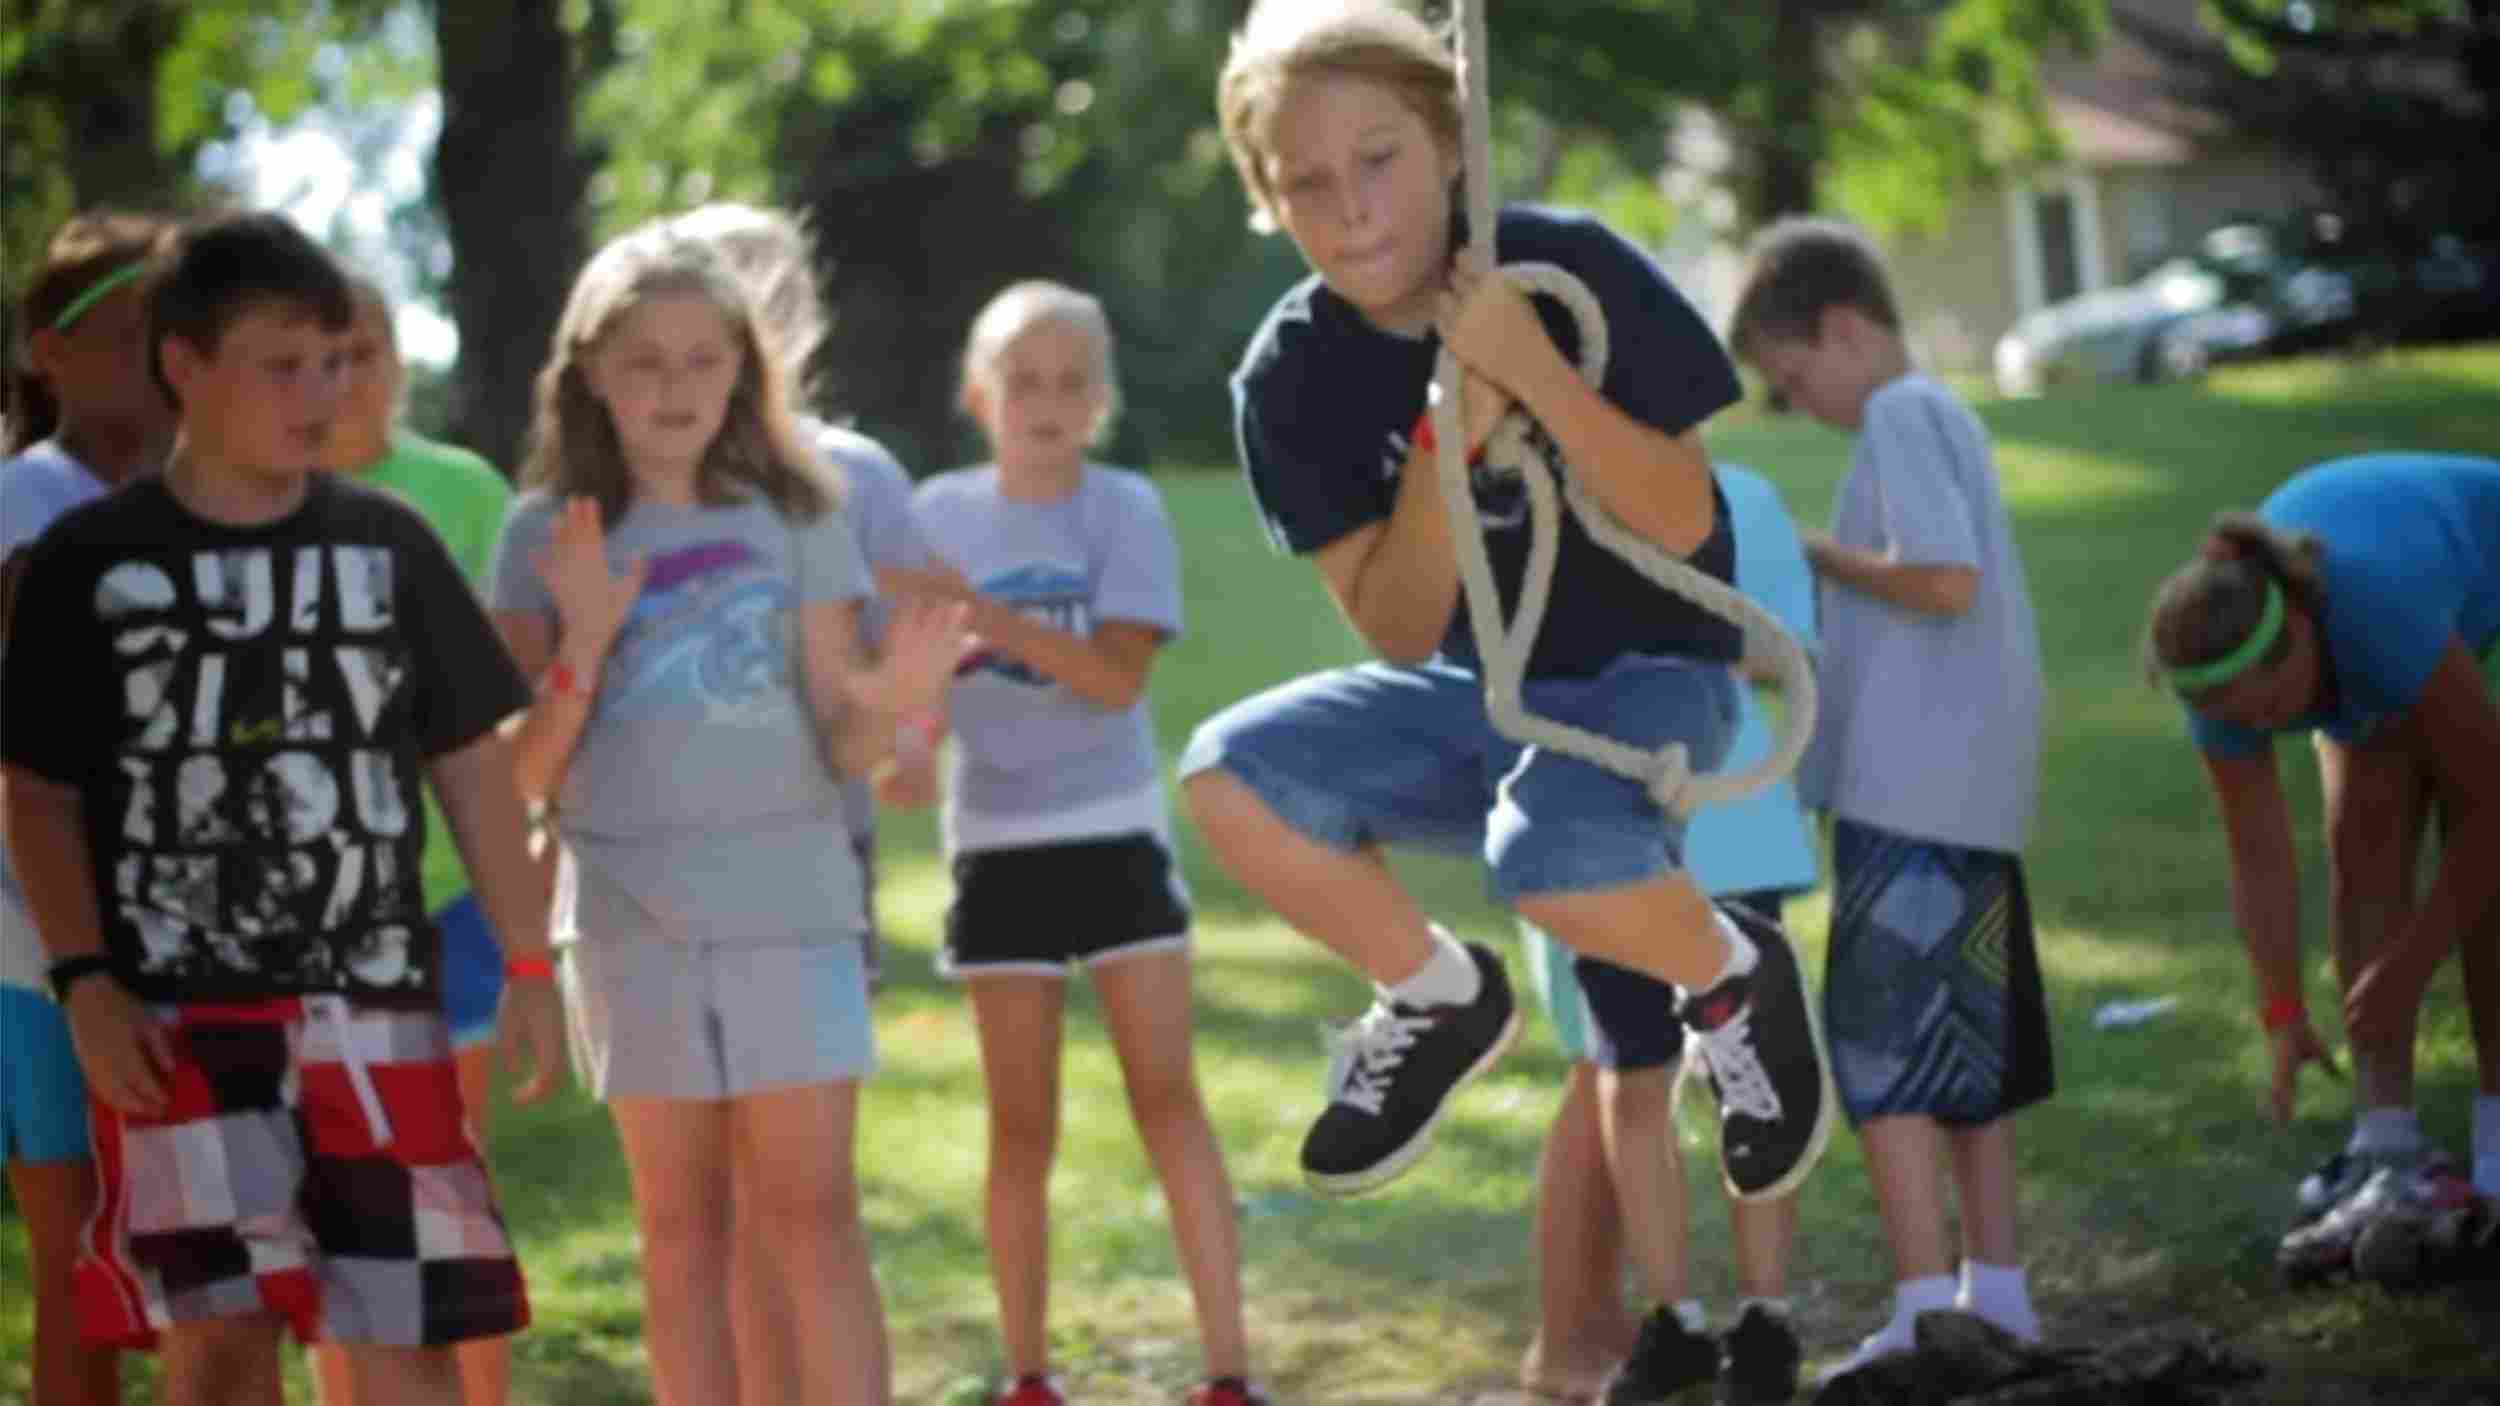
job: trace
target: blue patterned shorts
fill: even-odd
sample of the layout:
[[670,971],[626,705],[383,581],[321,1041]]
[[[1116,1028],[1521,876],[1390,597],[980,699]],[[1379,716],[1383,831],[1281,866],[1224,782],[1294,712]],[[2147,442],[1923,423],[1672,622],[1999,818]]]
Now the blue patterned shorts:
[[2048,1020],[2027,893],[2018,855],[1915,839],[1844,819],[1834,829],[1835,885],[1823,999],[1835,1083],[1852,1126],[1889,1115],[1923,1115],[1950,1126],[1983,1126],[2047,1097],[2055,1088]]

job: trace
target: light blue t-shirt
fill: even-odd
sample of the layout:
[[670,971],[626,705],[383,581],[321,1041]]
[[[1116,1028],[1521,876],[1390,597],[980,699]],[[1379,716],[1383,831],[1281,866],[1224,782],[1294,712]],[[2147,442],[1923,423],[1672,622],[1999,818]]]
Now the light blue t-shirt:
[[1913,371],[1881,387],[1869,398],[1850,470],[1839,487],[1831,531],[1836,541],[1914,565],[1960,565],[1977,569],[1978,589],[1970,610],[1951,618],[1917,612],[1830,580],[1820,584],[1822,642],[1817,735],[1799,773],[1799,793],[1809,807],[1912,838],[2004,852],[2020,852],[2036,809],[2044,688],[2036,622],[1985,429],[1948,387]]
[[[2257,514],[2272,527],[2315,536],[2322,544],[2325,585],[2324,640],[2337,687],[2333,706],[2290,723],[2282,731],[2322,730],[2339,742],[2352,743],[2416,705],[2449,641],[2460,640],[2478,655],[2500,638],[2500,461],[2470,456],[2384,453],[2330,460],[2294,475],[2265,499]],[[2271,735],[2190,711],[2190,733],[2201,750],[2218,757],[2247,758],[2268,750]]]
[[[54,440],[46,439],[0,464],[0,562],[35,540],[53,522],[73,508],[106,494],[107,486]],[[45,956],[5,848],[0,845],[0,984],[34,990],[49,999]]]
[[[876,440],[852,430],[808,420],[802,422],[819,450],[845,479],[843,514],[850,526],[854,542],[868,572],[890,567],[927,567],[932,557],[911,509],[913,486],[901,464]],[[845,822],[853,836],[872,835],[877,820],[873,787],[864,780],[847,780],[842,785]],[[891,604],[871,582],[871,594],[862,607],[860,626],[863,642],[873,648],[881,644]]]
[[[1813,835],[1792,779],[1785,779],[1742,800],[1703,807],[1692,819],[1685,836],[1684,865],[1709,894],[1721,895],[1764,890],[1792,891],[1812,888],[1818,877]],[[1735,586],[1774,613],[1810,654],[1816,649],[1814,581],[1795,525],[1773,484],[1746,468],[1721,463],[1715,470],[1735,534]],[[1743,688],[1739,730],[1722,770],[1736,771],[1751,767],[1770,754],[1774,740],[1758,687]]]
[[[559,791],[556,817],[570,853],[559,878],[554,928],[559,940],[639,938],[770,945],[855,938],[860,930],[860,880],[842,814],[839,787],[805,697],[796,615],[801,603],[859,600],[869,589],[847,518],[833,509],[811,522],[788,521],[760,500],[725,506],[632,505],[606,536],[611,565],[645,559],[644,585],[603,667],[593,708]],[[498,549],[491,602],[496,610],[557,614],[532,560],[551,536],[556,500],[536,491],[517,500]]]
[[[948,699],[956,754],[946,776],[945,831],[954,853],[1161,827],[1160,776],[1145,696],[1124,710],[1104,710],[1005,656],[978,657],[959,673]],[[1088,465],[1075,492],[1050,503],[1005,497],[994,465],[952,471],[925,482],[914,496],[915,513],[932,549],[984,594],[1083,638],[1107,621],[1140,622],[1175,637],[1182,622],[1177,542],[1160,497],[1147,477],[1131,471]]]

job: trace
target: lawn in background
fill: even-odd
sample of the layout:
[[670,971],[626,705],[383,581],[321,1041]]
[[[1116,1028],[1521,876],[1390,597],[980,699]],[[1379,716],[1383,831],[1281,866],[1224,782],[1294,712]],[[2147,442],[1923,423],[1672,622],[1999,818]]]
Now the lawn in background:
[[[2025,1224],[2038,1299],[2060,1339],[2092,1345],[2136,1328],[2205,1323],[2276,1367],[2246,1400],[2351,1400],[2370,1376],[2488,1373],[2495,1320],[2447,1296],[2397,1300],[2373,1288],[2290,1295],[2275,1288],[2269,1260],[2293,1180],[2344,1135],[2348,1092],[2313,1077],[2294,1126],[2277,1132],[2259,1114],[2266,1076],[2244,959],[2229,924],[2221,837],[2173,706],[2141,682],[2134,654],[2143,603],[2217,509],[2251,505],[2291,470],[2332,454],[2395,446],[2500,453],[2500,348],[2226,371],[2200,387],[2116,388],[1986,407],[2040,619],[2052,694],[2041,820],[2027,856],[2055,1022],[2059,1096],[2020,1122]],[[1565,1069],[1542,1022],[1446,1122],[1435,1153],[1390,1191],[1356,1203],[1321,1203],[1300,1189],[1294,1153],[1321,1100],[1320,1024],[1356,1015],[1367,991],[1224,881],[1184,824],[1180,847],[1198,902],[1200,1073],[1239,1188],[1258,1371],[1282,1403],[1457,1401],[1508,1383],[1534,1318],[1534,1281],[1526,1216],[1536,1152]],[[893,1328],[900,1400],[957,1401],[998,1367],[981,1221],[982,1097],[968,1009],[930,961],[946,890],[926,817],[901,817],[884,831],[887,985],[877,1004],[883,1069],[864,1096],[860,1174]],[[1054,1355],[1082,1401],[1176,1401],[1199,1371],[1187,1299],[1103,1031],[1080,985],[1070,1021],[1054,1229]],[[518,1344],[517,1397],[556,1404],[648,1401],[635,1236],[625,1177],[605,1115],[576,1090],[534,1110],[498,1110],[493,1156],[532,1284],[537,1324]],[[1198,719],[1257,688],[1361,653],[1306,566],[1271,553],[1234,473],[1161,475],[1183,541],[1189,628],[1157,667],[1153,697],[1168,762]],[[1830,1357],[1871,1327],[1890,1286],[1856,1142],[1842,1135],[1806,1192],[1796,1301],[1811,1353]],[[1825,522],[1849,442],[1809,425],[1736,411],[1713,423],[1713,453],[1770,475],[1807,525]],[[2431,1134],[2461,1151],[2473,1078],[2466,1024],[2451,972],[2433,988],[2422,1043],[2422,1101]],[[1690,1129],[1697,1284],[1722,1316],[1732,1287],[1712,1140]],[[1509,929],[1470,865],[1407,864],[1432,911],[1463,933],[1502,939]],[[0,1228],[0,1402],[25,1393],[24,1229],[8,1211]],[[2306,861],[2313,1009],[2334,1009],[2324,967],[2314,785],[2306,747],[2282,748]],[[2095,1032],[2089,1016],[2103,1002],[2154,996],[2179,1004],[2147,1025]],[[1825,916],[1819,896],[1793,911],[1818,973]]]

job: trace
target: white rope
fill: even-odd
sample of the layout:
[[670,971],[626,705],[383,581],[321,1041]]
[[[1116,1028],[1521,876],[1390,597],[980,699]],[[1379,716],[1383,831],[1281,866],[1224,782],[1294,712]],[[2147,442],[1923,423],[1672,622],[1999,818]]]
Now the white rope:
[[[1812,665],[1802,646],[1766,608],[1627,529],[1576,481],[1566,482],[1560,492],[1589,534],[1663,588],[1742,629],[1744,661],[1769,660],[1783,691],[1786,723],[1769,756],[1744,772],[1694,772],[1682,742],[1651,752],[1526,711],[1521,691],[1526,665],[1547,609],[1559,535],[1556,474],[1529,438],[1523,412],[1513,410],[1484,450],[1488,465],[1521,472],[1530,502],[1530,549],[1514,619],[1506,626],[1472,495],[1460,398],[1461,366],[1445,343],[1435,373],[1443,392],[1432,409],[1440,479],[1475,639],[1482,660],[1489,720],[1505,737],[1586,760],[1643,783],[1663,808],[1687,817],[1702,805],[1743,798],[1792,773],[1812,734],[1818,704]],[[1493,267],[1496,212],[1492,178],[1485,0],[1457,0],[1459,77],[1464,105],[1463,156],[1469,242],[1457,255],[1469,275],[1499,274],[1530,292],[1553,297],[1567,308],[1579,332],[1582,376],[1601,385],[1608,353],[1607,325],[1593,295],[1579,279],[1552,264]]]

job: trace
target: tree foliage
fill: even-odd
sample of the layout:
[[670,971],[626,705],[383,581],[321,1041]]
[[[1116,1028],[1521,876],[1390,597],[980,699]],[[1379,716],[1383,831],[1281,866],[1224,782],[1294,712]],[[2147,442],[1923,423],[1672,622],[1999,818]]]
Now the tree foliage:
[[2240,130],[2263,136],[2304,169],[2345,221],[2374,241],[2417,249],[2442,232],[2500,241],[2500,185],[2490,178],[2490,153],[2500,150],[2500,0],[2204,0],[2201,36],[2121,17],[2130,33],[2167,60],[2180,95],[2229,116]]

